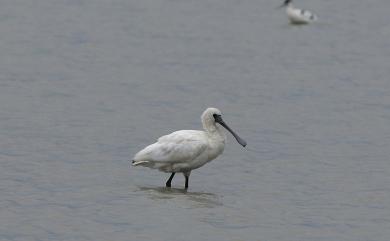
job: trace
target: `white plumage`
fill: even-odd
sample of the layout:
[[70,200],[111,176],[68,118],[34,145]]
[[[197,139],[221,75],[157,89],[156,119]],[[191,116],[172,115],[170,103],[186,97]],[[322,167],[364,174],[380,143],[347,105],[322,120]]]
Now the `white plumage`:
[[182,172],[186,179],[185,187],[188,188],[188,181],[191,170],[199,168],[208,162],[214,159],[223,152],[225,144],[226,137],[223,131],[217,123],[221,125],[231,132],[236,139],[242,146],[246,146],[246,142],[230,129],[222,119],[220,110],[214,108],[208,108],[203,113],[201,117],[204,131],[192,130],[182,130],[160,137],[157,142],[146,147],[135,155],[133,159],[133,166],[143,166],[159,170],[165,172],[172,173],[166,184],[167,188],[171,186],[171,181],[176,172]]
[[285,0],[285,1],[282,6],[286,6],[286,13],[289,19],[292,24],[307,24],[315,21],[319,18],[317,16],[309,11],[301,9],[295,8],[292,3],[292,0]]

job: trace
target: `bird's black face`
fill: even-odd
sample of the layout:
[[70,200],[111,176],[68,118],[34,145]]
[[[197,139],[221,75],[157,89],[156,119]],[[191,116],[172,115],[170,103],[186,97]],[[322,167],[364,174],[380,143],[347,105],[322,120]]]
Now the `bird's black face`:
[[219,123],[219,122],[223,121],[221,115],[217,114],[213,114],[213,116],[215,120],[215,122]]
[[220,124],[221,125],[226,129],[234,136],[238,143],[244,147],[247,145],[246,141],[244,140],[235,133],[223,120],[221,116],[222,115],[217,114],[213,114],[213,116],[215,120],[215,122]]

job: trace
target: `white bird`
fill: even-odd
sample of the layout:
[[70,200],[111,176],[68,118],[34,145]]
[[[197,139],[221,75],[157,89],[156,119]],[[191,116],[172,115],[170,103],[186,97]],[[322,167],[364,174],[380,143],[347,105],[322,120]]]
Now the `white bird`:
[[185,181],[185,188],[188,188],[189,177],[192,170],[200,167],[214,159],[223,152],[225,145],[226,137],[224,132],[217,123],[224,127],[234,136],[238,143],[245,147],[247,143],[235,133],[223,120],[221,116],[221,111],[215,108],[207,108],[202,114],[201,119],[204,131],[194,130],[184,130],[176,131],[168,135],[160,137],[157,142],[146,147],[135,155],[132,162],[132,166],[143,166],[147,167],[171,174],[166,183],[166,187],[171,187],[171,182],[176,172],[184,173]]
[[292,24],[307,24],[315,21],[318,19],[317,16],[309,11],[301,9],[295,8],[292,4],[292,0],[285,0],[281,7],[286,7],[286,12],[289,19]]

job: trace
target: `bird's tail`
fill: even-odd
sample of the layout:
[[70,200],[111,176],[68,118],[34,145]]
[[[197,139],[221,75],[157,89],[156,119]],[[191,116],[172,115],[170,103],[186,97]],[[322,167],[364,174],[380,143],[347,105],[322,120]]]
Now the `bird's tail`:
[[132,160],[132,166],[138,166],[139,165],[148,166],[149,161],[138,161]]
[[142,166],[154,169],[157,169],[163,172],[173,172],[173,168],[172,163],[162,162],[140,160],[138,161],[132,160],[132,166]]

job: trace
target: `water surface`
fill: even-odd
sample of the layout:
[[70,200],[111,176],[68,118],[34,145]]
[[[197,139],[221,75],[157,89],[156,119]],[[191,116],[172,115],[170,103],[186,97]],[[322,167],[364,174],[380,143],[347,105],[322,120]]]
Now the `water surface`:
[[[341,241],[388,241],[390,236],[390,132],[389,65],[390,47],[389,2],[384,0],[311,1],[303,0],[295,4],[319,14],[319,22],[306,26],[289,26],[283,11],[274,9],[281,2],[264,0],[188,1],[167,0],[145,1],[40,0],[36,1],[1,1],[0,15],[0,240],[75,240],[79,241],[118,240],[178,240]],[[177,175],[173,181],[173,189],[165,189],[164,184],[169,175],[144,168],[131,168],[129,161],[136,152],[163,135],[179,129],[201,129],[200,115],[209,105],[223,110],[225,121],[248,142],[247,148],[243,148],[229,135],[224,155],[192,173],[188,192],[183,190],[184,177]]]

